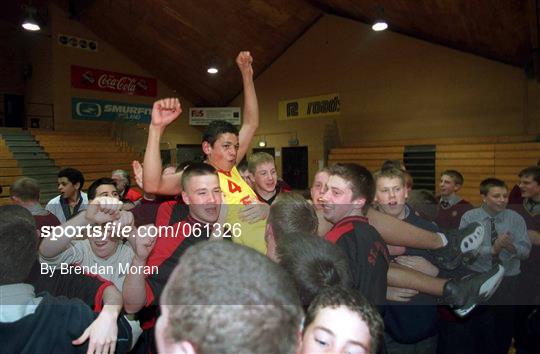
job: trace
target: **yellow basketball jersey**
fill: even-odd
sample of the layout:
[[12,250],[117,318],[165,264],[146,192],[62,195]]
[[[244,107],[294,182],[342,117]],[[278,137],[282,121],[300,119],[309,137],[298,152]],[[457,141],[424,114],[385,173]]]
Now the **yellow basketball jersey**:
[[[263,254],[266,254],[266,244],[264,238],[266,220],[260,220],[252,224],[240,220],[238,213],[244,206],[250,204],[258,199],[255,193],[247,183],[243,179],[235,166],[230,172],[218,171],[221,190],[224,194],[225,198],[224,202],[228,205],[228,211],[226,221],[233,228],[233,235],[232,240],[237,243],[253,248]],[[240,228],[234,229],[234,224],[239,224]]]

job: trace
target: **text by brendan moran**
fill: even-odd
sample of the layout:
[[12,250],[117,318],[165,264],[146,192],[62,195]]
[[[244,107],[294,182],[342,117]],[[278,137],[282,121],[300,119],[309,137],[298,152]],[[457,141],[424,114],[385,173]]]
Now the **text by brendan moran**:
[[90,266],[76,265],[72,265],[68,263],[61,263],[57,265],[52,265],[45,263],[40,263],[40,273],[43,275],[47,275],[52,278],[56,271],[63,275],[66,274],[94,274],[102,276],[113,275],[126,275],[130,274],[147,275],[154,275],[158,274],[158,266],[140,266],[130,265],[130,263],[119,263],[114,266],[112,265],[104,266],[96,264]]

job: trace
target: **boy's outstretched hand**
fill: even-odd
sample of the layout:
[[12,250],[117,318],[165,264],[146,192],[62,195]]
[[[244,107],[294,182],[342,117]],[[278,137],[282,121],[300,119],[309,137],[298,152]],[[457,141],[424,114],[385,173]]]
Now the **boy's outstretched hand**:
[[178,98],[166,98],[157,101],[153,104],[151,124],[157,127],[164,128],[177,119],[182,112],[181,106]]
[[252,65],[253,59],[249,51],[243,51],[238,54],[238,55],[236,59],[236,62],[242,74],[244,75],[246,74],[253,75],[253,70]]

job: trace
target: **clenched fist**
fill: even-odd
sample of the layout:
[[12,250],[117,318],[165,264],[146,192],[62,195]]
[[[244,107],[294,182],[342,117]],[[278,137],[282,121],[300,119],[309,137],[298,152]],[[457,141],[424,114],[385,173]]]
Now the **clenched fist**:
[[244,75],[246,74],[253,75],[253,70],[252,65],[253,59],[249,51],[243,51],[238,54],[238,55],[236,59],[236,62],[242,74]]
[[154,102],[153,106],[152,113],[151,125],[162,128],[164,128],[177,119],[182,112],[181,106],[178,98],[166,98],[158,101]]

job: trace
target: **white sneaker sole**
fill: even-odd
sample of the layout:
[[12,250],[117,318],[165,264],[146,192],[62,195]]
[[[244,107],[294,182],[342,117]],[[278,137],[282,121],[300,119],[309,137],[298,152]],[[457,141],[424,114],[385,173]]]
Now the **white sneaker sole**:
[[475,251],[479,248],[482,243],[484,236],[484,228],[482,225],[478,225],[475,229],[474,232],[469,235],[462,240],[460,246],[461,252],[464,254]]
[[480,288],[479,293],[483,301],[487,301],[494,294],[501,282],[504,276],[505,269],[502,265],[498,265],[498,269],[496,273],[491,277],[484,282]]
[[[504,276],[505,269],[502,265],[498,265],[498,269],[496,273],[486,280],[481,286],[479,290],[480,301],[483,302],[487,301],[494,294],[501,282]],[[452,309],[455,314],[462,318],[468,315],[478,304],[472,304],[470,305],[466,305],[462,307]]]

